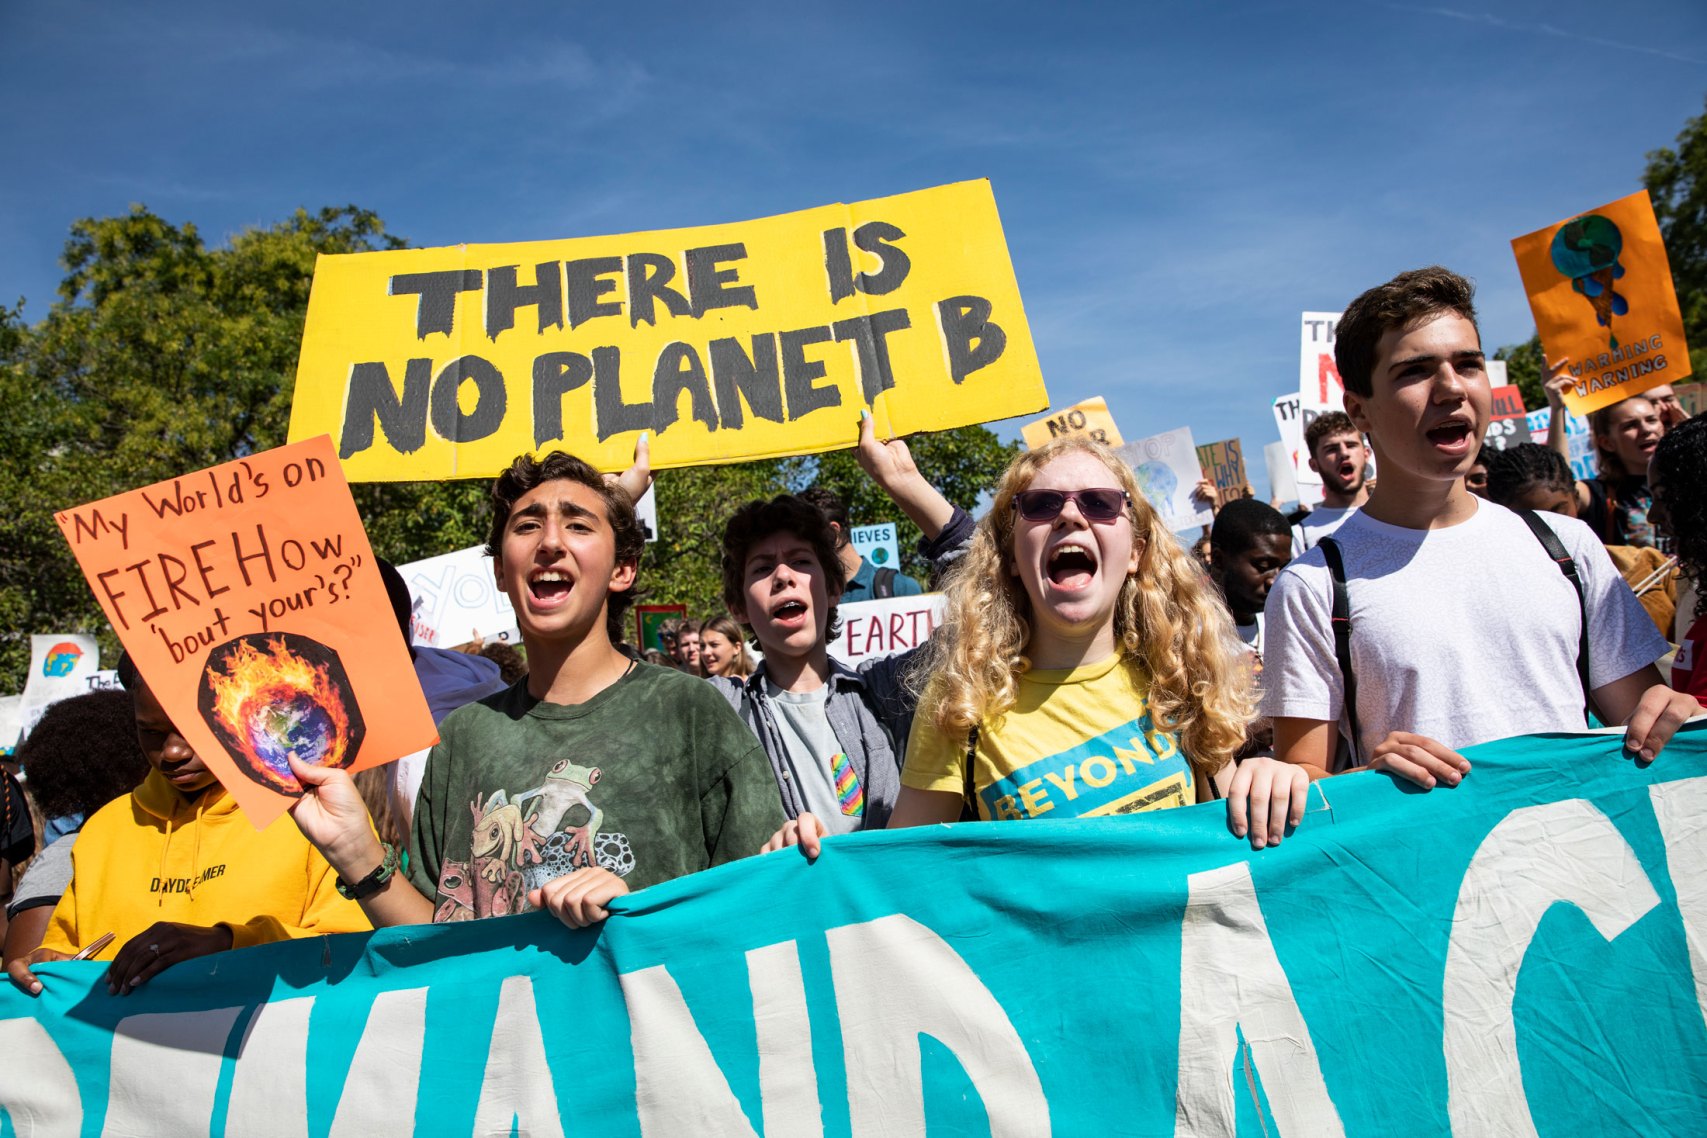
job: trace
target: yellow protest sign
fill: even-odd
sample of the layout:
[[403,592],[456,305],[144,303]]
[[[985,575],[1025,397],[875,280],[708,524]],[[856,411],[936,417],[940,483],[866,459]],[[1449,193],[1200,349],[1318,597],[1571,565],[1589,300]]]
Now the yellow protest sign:
[[1674,382],[1692,373],[1665,246],[1646,189],[1586,213],[1511,241],[1548,360],[1566,358],[1576,383],[1563,394],[1568,408],[1584,415],[1657,385]]
[[750,222],[610,237],[320,256],[313,282],[292,410],[291,441],[329,432],[350,480],[380,481],[492,476],[521,453],[563,448],[607,471],[627,466],[640,432],[649,431],[655,468],[819,452],[855,444],[861,408],[869,408],[882,435],[945,429],[1036,411],[1048,403],[989,182],[972,181],[849,205],[839,204]]
[[1125,443],[1103,397],[1094,397],[1021,426],[1021,433],[1028,449],[1038,449],[1055,438],[1073,434],[1086,434],[1111,447],[1117,447]]

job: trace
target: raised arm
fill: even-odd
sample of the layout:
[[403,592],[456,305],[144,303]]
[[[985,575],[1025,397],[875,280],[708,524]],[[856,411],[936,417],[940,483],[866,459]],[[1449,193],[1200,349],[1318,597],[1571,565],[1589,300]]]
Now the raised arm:
[[[367,809],[349,774],[342,770],[307,765],[291,760],[291,768],[306,791],[290,812],[301,832],[320,851],[339,878],[349,885],[359,883],[384,862],[386,854],[373,828]],[[379,891],[360,900],[363,911],[376,928],[396,925],[431,923],[434,904],[413,887],[400,871],[394,871]]]
[[921,531],[928,541],[938,538],[954,515],[954,507],[919,471],[905,442],[901,438],[878,440],[870,413],[862,411],[859,442],[856,449],[857,460],[862,468]]

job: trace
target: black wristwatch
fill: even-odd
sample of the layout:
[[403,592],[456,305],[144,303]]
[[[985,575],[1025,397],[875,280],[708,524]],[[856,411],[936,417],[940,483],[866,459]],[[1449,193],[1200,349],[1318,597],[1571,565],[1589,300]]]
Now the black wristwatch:
[[340,876],[334,883],[338,893],[347,900],[359,901],[380,892],[399,867],[399,857],[397,849],[391,843],[382,842],[383,855],[381,863],[359,881],[353,884],[346,883]]

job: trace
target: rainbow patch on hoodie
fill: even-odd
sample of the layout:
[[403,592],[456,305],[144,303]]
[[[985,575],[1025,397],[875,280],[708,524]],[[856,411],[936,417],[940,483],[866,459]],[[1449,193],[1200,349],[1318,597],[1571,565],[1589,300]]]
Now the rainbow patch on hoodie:
[[831,773],[841,812],[845,816],[862,818],[864,811],[864,801],[863,788],[849,756],[845,753],[839,752],[831,758]]

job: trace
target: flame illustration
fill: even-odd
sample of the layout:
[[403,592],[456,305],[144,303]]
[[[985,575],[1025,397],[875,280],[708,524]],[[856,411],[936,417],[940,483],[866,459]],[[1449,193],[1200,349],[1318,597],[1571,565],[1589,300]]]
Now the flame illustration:
[[[255,646],[260,637],[238,639],[213,652],[204,674],[201,704],[204,716],[228,751],[250,777],[270,788],[292,794],[300,793],[300,786],[288,768],[287,755],[316,765],[342,767],[352,761],[362,731],[358,712],[353,730],[351,712],[346,706],[346,686],[334,653],[308,639],[282,634],[264,638],[264,649]],[[309,657],[324,654],[330,658],[318,663]],[[305,740],[297,737],[304,729],[310,734]]]

